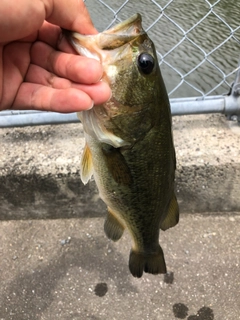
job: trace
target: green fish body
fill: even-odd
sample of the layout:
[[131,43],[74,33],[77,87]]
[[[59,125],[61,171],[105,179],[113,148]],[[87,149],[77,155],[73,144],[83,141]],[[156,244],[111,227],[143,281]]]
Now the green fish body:
[[179,219],[179,213],[178,206],[174,191],[174,182],[176,163],[174,146],[172,136],[170,104],[160,70],[154,45],[141,26],[141,16],[137,14],[111,29],[95,35],[82,36],[76,33],[69,33],[68,37],[76,51],[80,54],[97,59],[102,63],[104,71],[103,81],[108,82],[112,90],[112,97],[107,103],[79,113],[85,133],[86,143],[81,162],[81,176],[83,183],[87,183],[93,174],[101,197],[108,207],[108,213],[105,221],[104,228],[107,237],[115,241],[120,240],[125,228],[129,231],[133,242],[129,260],[129,269],[133,276],[141,278],[143,271],[154,274],[166,273],[166,266],[163,251],[159,244],[159,229],[165,230],[177,224]]

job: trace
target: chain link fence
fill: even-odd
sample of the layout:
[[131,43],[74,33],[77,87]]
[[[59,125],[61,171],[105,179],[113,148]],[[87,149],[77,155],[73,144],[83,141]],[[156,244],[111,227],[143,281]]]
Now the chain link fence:
[[100,0],[96,1],[86,0],[85,2],[94,18],[93,20],[97,27],[102,30],[111,27],[112,25],[125,19],[136,12],[142,13],[143,21],[143,25],[156,46],[161,68],[168,88],[169,96],[175,98],[190,96],[203,96],[221,94],[228,91],[234,79],[234,75],[238,66],[238,60],[240,56],[240,27],[238,24],[238,13],[240,10],[240,4],[237,4],[238,1],[228,1],[220,0],[216,1],[200,0],[196,1],[176,0],[160,0],[156,1],[152,0],[139,1],[131,0],[124,1]]
[[[138,12],[142,15],[143,26],[155,44],[161,69],[170,99],[173,115],[192,114],[218,112],[227,114],[230,118],[236,117],[240,121],[239,84],[238,64],[240,55],[240,27],[238,23],[240,8],[240,1],[230,0],[200,0],[196,1],[180,0],[122,0],[86,0],[85,2],[94,23],[98,30],[102,31]],[[62,115],[54,114],[50,115],[37,112],[10,112],[6,111],[3,115],[7,121],[3,125],[4,119],[0,116],[0,126],[10,126],[9,122],[14,114],[19,114],[18,121],[10,125],[45,124],[53,123],[72,122],[78,121],[75,115]],[[231,95],[226,95],[232,86],[233,82],[235,82]]]

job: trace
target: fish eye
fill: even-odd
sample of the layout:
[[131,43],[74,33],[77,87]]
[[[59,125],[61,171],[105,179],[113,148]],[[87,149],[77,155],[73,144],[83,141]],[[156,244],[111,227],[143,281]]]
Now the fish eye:
[[146,53],[141,53],[138,57],[138,67],[142,73],[146,74],[150,74],[151,73],[153,69],[155,64],[155,60],[154,59],[150,54]]

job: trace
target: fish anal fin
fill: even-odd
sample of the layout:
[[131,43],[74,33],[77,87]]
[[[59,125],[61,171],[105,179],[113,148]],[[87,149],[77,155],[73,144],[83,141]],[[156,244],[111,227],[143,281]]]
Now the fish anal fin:
[[93,169],[92,158],[91,152],[87,144],[86,144],[84,148],[81,160],[80,169],[80,173],[82,182],[85,184],[89,181],[93,173]]
[[110,208],[108,206],[108,211],[106,219],[105,218],[104,229],[105,233],[108,238],[114,241],[118,241],[121,237],[124,231],[124,227],[119,221],[116,216]]
[[164,274],[167,272],[166,265],[162,248],[159,245],[156,251],[157,252],[149,253],[140,252],[133,250],[131,250],[129,260],[129,269],[132,275],[139,278],[142,276],[143,272],[154,274]]
[[119,148],[115,148],[109,145],[103,145],[102,150],[105,160],[107,167],[113,178],[118,184],[129,185],[131,185],[132,181],[131,171],[130,170],[123,155],[122,154]]
[[165,218],[161,223],[160,226],[161,230],[165,231],[166,230],[169,228],[173,227],[178,223],[179,219],[179,209],[177,201],[175,194],[174,194],[169,204],[168,210],[167,214]]

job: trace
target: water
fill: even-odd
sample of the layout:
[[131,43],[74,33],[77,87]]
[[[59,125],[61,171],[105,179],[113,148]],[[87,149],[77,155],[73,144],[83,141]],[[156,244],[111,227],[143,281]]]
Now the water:
[[[238,66],[240,55],[240,32],[239,23],[240,1],[233,0],[209,1],[209,3],[217,3],[213,8],[214,13],[210,11],[210,5],[204,0],[193,1],[187,0],[172,0],[174,1],[159,0],[155,1],[157,5],[150,0],[143,0],[139,1],[133,0],[126,1],[112,0],[104,0],[105,5],[99,1],[95,0],[86,0],[86,4],[90,12],[93,21],[98,30],[102,31],[120,20],[124,20],[138,11],[142,16],[144,29],[147,30],[149,35],[154,42],[159,55],[159,60],[166,86],[171,98],[189,97],[208,94],[213,95],[220,95],[229,91],[229,85],[234,81],[235,75],[233,72]],[[158,5],[165,8],[164,13]],[[160,16],[162,17],[152,26],[152,25]],[[114,12],[117,12],[117,21]],[[200,20],[209,15],[202,21]],[[177,46],[174,50],[171,49]],[[112,10],[107,7],[108,5]]]

